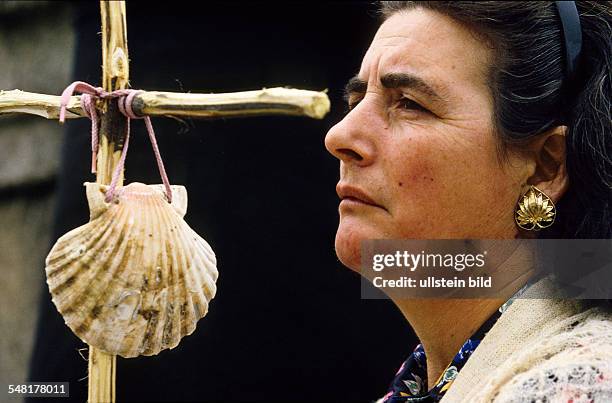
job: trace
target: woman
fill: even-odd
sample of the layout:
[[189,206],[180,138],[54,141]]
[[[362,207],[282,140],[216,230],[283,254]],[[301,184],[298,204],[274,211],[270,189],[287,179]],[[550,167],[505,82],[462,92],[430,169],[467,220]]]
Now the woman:
[[[360,241],[368,239],[417,239],[612,238],[612,126],[610,114],[612,59],[612,5],[608,2],[402,2],[382,2],[384,20],[364,58],[358,74],[346,85],[349,113],[326,134],[326,149],[340,160],[340,219],[335,245],[340,262],[355,270],[360,270]],[[382,402],[447,402],[612,401],[612,316],[604,306],[590,307],[580,301],[543,299],[512,299],[500,317],[499,310],[503,300],[397,299],[393,300],[422,341],[398,372]],[[539,219],[522,216],[520,204],[530,192],[557,207]],[[549,280],[529,281],[533,272],[526,267],[518,287],[527,295],[541,295],[550,287]]]

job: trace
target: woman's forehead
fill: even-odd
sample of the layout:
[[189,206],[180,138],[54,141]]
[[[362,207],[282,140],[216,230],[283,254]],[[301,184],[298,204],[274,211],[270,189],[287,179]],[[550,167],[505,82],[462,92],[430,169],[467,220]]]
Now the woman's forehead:
[[386,74],[400,72],[415,74],[441,87],[470,84],[486,89],[486,77],[491,58],[491,51],[473,32],[451,18],[437,12],[418,8],[408,11],[398,12],[386,20],[378,30],[362,62],[359,77],[372,83]]

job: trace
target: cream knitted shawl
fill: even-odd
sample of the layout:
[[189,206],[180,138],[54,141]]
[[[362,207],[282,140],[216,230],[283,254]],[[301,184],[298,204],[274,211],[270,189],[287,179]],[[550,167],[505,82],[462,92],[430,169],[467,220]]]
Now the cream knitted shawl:
[[548,279],[543,279],[532,286],[506,310],[487,334],[456,378],[441,402],[446,403],[470,403],[493,402],[497,403],[522,402],[612,402],[612,314],[601,308],[588,308],[580,301],[553,299],[546,298],[550,293],[552,285]]

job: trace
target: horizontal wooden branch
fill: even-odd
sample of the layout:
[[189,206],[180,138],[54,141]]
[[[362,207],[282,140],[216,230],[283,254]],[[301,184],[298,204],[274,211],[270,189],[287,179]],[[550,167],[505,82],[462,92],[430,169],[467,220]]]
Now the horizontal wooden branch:
[[[144,91],[135,96],[132,103],[132,108],[137,115],[162,116],[178,116],[204,118],[246,117],[260,115],[286,115],[305,116],[321,120],[330,110],[330,102],[325,92],[321,92],[283,88],[271,88],[260,90],[230,93],[206,94]],[[0,115],[12,113],[24,113],[37,115],[49,119],[59,119],[60,97],[56,96],[32,93],[16,90],[0,91]],[[68,112],[65,118],[76,118],[87,116],[80,106],[80,96],[72,96],[68,105]]]

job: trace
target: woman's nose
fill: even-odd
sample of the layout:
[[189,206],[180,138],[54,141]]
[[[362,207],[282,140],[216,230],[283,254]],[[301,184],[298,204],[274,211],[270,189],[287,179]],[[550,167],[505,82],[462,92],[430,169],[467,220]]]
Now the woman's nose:
[[375,145],[370,135],[376,129],[368,123],[361,108],[363,101],[352,110],[338,123],[329,130],[325,138],[325,145],[327,150],[334,156],[345,163],[361,166],[365,166],[369,165],[374,161],[375,151]]

